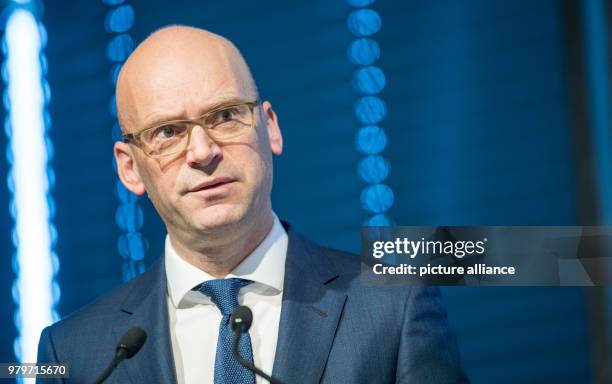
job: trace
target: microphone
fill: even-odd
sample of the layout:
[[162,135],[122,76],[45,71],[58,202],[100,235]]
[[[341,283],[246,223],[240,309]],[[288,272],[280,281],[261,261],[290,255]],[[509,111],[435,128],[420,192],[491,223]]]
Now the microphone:
[[249,329],[252,323],[253,318],[252,311],[246,306],[238,306],[233,312],[230,318],[231,326],[234,332],[232,346],[232,352],[234,356],[241,365],[249,370],[262,377],[272,384],[284,384],[281,381],[268,375],[259,369],[253,364],[242,357],[238,351],[238,343],[242,332],[248,332]]
[[134,327],[125,332],[117,344],[115,356],[104,372],[96,379],[95,384],[101,384],[108,378],[121,361],[133,357],[141,348],[144,344],[147,338],[146,332],[142,329],[138,327]]

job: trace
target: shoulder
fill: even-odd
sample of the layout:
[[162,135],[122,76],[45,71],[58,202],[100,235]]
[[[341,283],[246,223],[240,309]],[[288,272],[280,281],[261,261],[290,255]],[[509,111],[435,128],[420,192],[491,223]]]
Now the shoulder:
[[[68,340],[77,337],[82,340],[90,335],[93,337],[92,341],[99,339],[99,335],[102,330],[107,329],[115,322],[123,304],[133,293],[144,289],[148,289],[147,286],[156,283],[158,272],[159,262],[157,262],[152,265],[151,269],[135,278],[116,287],[111,291],[93,302],[78,310],[68,315],[61,320],[48,327],[45,331],[48,336],[55,342],[57,340]],[[159,285],[163,282],[157,282]]]
[[382,313],[390,312],[397,316],[403,313],[405,319],[413,319],[425,314],[436,317],[444,321],[448,320],[442,296],[439,287],[430,285],[410,284],[396,280],[377,279],[373,281],[363,277],[370,275],[362,272],[371,269],[371,265],[364,263],[360,255],[340,250],[320,246],[310,242],[312,249],[317,250],[332,263],[339,276],[339,282],[346,290],[349,300],[365,308],[376,308]]
[[371,265],[364,263],[359,255],[335,249],[327,248],[320,248],[332,262],[339,272],[341,276],[350,281],[350,287],[352,291],[377,300],[394,301],[396,305],[398,300],[402,302],[422,301],[436,301],[440,300],[440,292],[438,287],[404,283],[400,283],[396,280],[385,281],[384,279],[370,280],[362,276],[363,271],[371,269]]
[[359,255],[335,249],[327,248],[311,243],[308,247],[309,252],[317,252],[320,258],[327,259],[337,272],[334,280],[327,284],[329,290],[340,291],[346,295],[346,299],[343,316],[353,329],[358,329],[362,333],[383,331],[388,335],[392,335],[396,340],[403,339],[405,334],[410,334],[415,329],[425,329],[431,337],[430,341],[440,340],[440,345],[448,345],[450,349],[455,345],[448,324],[447,315],[439,288],[435,286],[415,285],[400,283],[396,280],[388,282],[380,279],[373,282],[362,277],[362,269],[372,268],[363,262]]
[[374,303],[378,306],[384,307],[389,306],[397,313],[398,308],[406,307],[410,310],[416,305],[421,305],[424,301],[439,305],[441,298],[439,289],[434,286],[400,284],[396,281],[386,282],[382,279],[377,279],[374,283],[362,278],[362,271],[372,267],[362,261],[361,255],[345,251],[319,245],[292,231],[291,238],[299,237],[299,244],[306,252],[316,255],[320,259],[330,264],[336,273],[337,277],[330,288],[345,290],[351,300],[356,301],[362,304]]

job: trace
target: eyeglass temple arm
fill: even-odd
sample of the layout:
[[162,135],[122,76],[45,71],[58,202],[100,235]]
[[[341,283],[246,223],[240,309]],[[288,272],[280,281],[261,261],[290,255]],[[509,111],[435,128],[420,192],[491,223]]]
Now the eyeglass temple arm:
[[126,143],[134,142],[135,140],[135,138],[134,134],[130,133],[123,135],[123,142]]

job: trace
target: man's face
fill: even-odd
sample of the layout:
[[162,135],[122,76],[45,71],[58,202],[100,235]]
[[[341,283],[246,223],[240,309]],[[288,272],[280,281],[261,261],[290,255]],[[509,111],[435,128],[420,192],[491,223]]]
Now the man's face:
[[[127,187],[135,193],[147,193],[171,233],[194,235],[204,232],[214,233],[220,229],[230,229],[233,225],[246,220],[258,220],[270,210],[270,197],[272,182],[272,153],[280,154],[282,150],[282,140],[274,112],[267,101],[256,106],[253,114],[254,128],[238,138],[226,143],[214,142],[199,125],[193,128],[189,145],[184,152],[159,159],[150,158],[139,148],[132,144],[119,143],[115,150],[119,168],[130,168],[129,158],[121,153],[123,149],[130,152],[133,162],[134,182],[126,181],[131,176],[121,177]],[[158,123],[170,120],[195,118],[202,115],[215,106],[233,101],[254,102],[257,94],[246,85],[245,73],[229,56],[210,54],[193,54],[189,57],[154,58],[142,65],[142,70],[130,73],[129,83],[130,115],[130,131],[135,132]]]

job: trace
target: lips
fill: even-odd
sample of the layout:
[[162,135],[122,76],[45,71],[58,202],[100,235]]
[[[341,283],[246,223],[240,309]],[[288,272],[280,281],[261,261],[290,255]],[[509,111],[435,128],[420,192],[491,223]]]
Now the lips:
[[225,177],[219,177],[213,179],[207,180],[197,185],[189,190],[188,192],[196,192],[205,190],[209,190],[231,183],[236,180],[231,178]]

